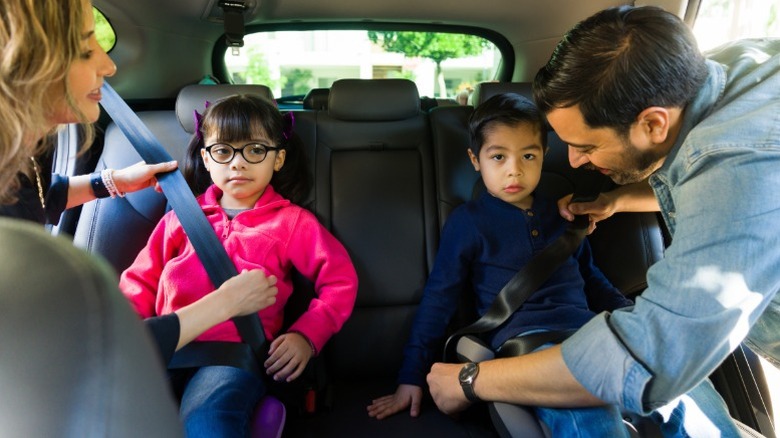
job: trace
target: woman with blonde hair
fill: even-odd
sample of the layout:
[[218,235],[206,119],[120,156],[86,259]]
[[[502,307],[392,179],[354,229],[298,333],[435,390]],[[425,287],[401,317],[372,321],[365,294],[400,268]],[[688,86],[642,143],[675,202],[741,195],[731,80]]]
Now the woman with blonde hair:
[[[176,169],[176,162],[149,165],[141,163],[116,171],[110,169],[88,175],[69,177],[51,174],[49,168],[42,165],[41,160],[50,160],[54,145],[54,133],[65,123],[82,123],[85,127],[85,148],[93,139],[93,130],[90,124],[98,119],[100,113],[101,87],[105,78],[116,73],[116,66],[97,42],[91,2],[87,0],[3,0],[0,4],[0,128],[0,215],[41,222],[56,223],[62,210],[105,196],[116,196],[156,185],[155,174]],[[252,313],[276,301],[276,278],[256,269],[244,272],[229,280],[208,296],[174,313],[147,321],[166,361],[178,349],[212,326],[236,316]],[[0,238],[5,225],[7,230],[18,228],[9,221],[0,221]],[[71,290],[74,285],[58,284],[55,278],[51,284]],[[19,248],[18,257],[24,258],[27,248]]]
[[[4,0],[0,6],[0,108],[0,152],[0,215],[56,224],[62,211],[100,197],[120,195],[155,185],[154,174],[175,169],[175,162],[152,165],[138,164],[125,169],[72,177],[51,174],[51,162],[56,130],[65,123],[80,123],[84,125],[84,150],[92,141],[94,132],[91,125],[100,115],[100,90],[104,79],[116,73],[116,66],[97,42],[90,2],[83,0]],[[72,23],[85,23],[74,27]]]

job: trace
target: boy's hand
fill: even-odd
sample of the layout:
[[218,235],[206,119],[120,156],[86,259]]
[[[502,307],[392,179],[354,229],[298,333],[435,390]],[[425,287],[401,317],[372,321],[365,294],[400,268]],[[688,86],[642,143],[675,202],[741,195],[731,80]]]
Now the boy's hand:
[[312,348],[307,339],[302,335],[298,333],[287,333],[279,336],[272,342],[269,351],[269,357],[264,364],[268,375],[273,375],[273,379],[277,381],[284,380],[289,382],[300,376],[313,354]]
[[367,408],[369,417],[374,417],[380,420],[403,410],[410,406],[410,417],[417,417],[419,414],[423,391],[421,387],[414,385],[402,384],[397,387],[396,393],[373,400],[371,405]]

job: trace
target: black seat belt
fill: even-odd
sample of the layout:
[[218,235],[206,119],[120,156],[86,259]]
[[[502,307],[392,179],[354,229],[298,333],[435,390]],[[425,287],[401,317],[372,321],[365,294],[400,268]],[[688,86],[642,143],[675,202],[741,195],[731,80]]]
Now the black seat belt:
[[[499,292],[484,315],[473,323],[457,331],[447,339],[444,349],[444,360],[450,362],[458,362],[455,350],[459,338],[468,335],[473,335],[485,333],[496,328],[505,322],[550,276],[578,247],[587,233],[589,221],[588,215],[578,215],[570,224],[562,235],[536,255],[512,277],[509,281]],[[522,350],[514,350],[518,353]]]
[[[156,176],[164,193],[175,212],[215,288],[219,288],[225,281],[237,275],[237,271],[207,219],[182,175],[177,169]],[[149,130],[132,110],[108,83],[103,83],[101,104],[146,163],[153,164],[172,161],[173,159]],[[266,338],[257,312],[252,314],[233,318],[234,323],[244,343],[248,344],[261,365],[267,356]]]

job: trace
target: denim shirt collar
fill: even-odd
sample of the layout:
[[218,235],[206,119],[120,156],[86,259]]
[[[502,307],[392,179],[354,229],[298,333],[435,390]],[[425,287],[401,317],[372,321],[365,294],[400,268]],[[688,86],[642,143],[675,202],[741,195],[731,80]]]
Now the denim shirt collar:
[[669,231],[673,236],[676,224],[674,202],[670,188],[676,183],[673,170],[677,166],[681,166],[676,161],[677,156],[691,131],[715,109],[723,96],[727,81],[727,75],[722,65],[711,60],[707,60],[708,75],[705,81],[694,98],[684,109],[682,120],[682,125],[675,142],[661,167],[649,178],[649,182],[654,191],[660,206],[662,215]]
[[675,142],[664,162],[662,166],[656,173],[657,177],[662,177],[667,174],[674,161],[676,156],[691,130],[703,120],[715,109],[716,105],[723,95],[726,85],[727,77],[722,65],[711,60],[707,60],[708,75],[705,81],[692,101],[685,107],[682,121],[682,125]]

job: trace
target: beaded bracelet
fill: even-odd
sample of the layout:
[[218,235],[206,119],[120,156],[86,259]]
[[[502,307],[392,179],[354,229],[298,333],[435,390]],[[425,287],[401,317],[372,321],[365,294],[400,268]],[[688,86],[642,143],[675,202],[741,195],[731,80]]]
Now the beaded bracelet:
[[113,179],[113,169],[104,169],[101,174],[102,181],[111,198],[117,197],[115,196],[124,197],[126,193],[118,191],[118,190]]

